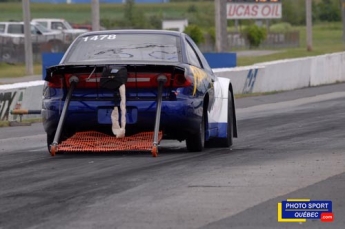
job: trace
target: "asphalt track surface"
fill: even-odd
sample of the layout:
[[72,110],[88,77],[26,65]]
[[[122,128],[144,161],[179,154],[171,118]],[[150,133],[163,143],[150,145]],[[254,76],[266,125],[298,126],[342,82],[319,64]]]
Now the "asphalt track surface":
[[[235,139],[233,149],[219,148],[206,150],[200,153],[190,153],[186,151],[184,142],[162,141],[159,157],[153,159],[149,153],[80,154],[68,154],[52,157],[46,152],[45,135],[41,124],[35,124],[29,127],[9,127],[0,129],[0,228],[151,228],[234,228],[245,229],[308,228],[312,229],[323,228],[342,229],[345,224],[345,84],[333,85],[299,90],[271,95],[236,99],[238,120],[239,138]],[[288,198],[304,198],[333,201],[334,222],[307,221],[306,223],[277,223],[277,203]]]

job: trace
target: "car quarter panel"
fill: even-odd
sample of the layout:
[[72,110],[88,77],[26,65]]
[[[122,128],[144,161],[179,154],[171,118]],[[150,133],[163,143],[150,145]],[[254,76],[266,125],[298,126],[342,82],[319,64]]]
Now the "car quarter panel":
[[214,82],[215,100],[214,104],[209,104],[212,106],[210,106],[208,111],[209,125],[210,130],[215,129],[217,129],[217,137],[222,138],[223,138],[227,136],[227,131],[228,119],[227,121],[228,113],[228,95],[230,80],[225,78],[216,78],[218,79]]

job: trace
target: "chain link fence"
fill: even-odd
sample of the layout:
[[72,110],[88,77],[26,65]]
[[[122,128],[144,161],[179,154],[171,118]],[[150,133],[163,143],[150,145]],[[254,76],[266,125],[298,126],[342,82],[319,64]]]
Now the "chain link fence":
[[[269,32],[266,38],[260,45],[259,49],[270,49],[285,48],[289,48],[300,47],[300,35],[299,31],[291,31],[293,32],[277,33]],[[228,32],[228,46],[230,51],[241,50],[246,49],[250,49],[250,45],[248,41],[243,33],[233,32]],[[214,42],[210,36],[205,36],[205,42],[199,45],[200,49],[204,52],[215,52],[215,47]]]
[[[1,36],[0,34],[0,63],[10,63],[12,64],[25,63],[25,56],[24,37],[15,37]],[[33,58],[34,62],[41,63],[42,53],[52,53],[65,52],[74,39],[64,37],[62,40],[60,36],[53,37],[51,36],[43,39],[37,36],[32,38]],[[260,48],[265,49],[285,48],[298,47],[300,46],[300,35],[298,31],[293,32],[279,33],[269,33],[265,41],[260,46]],[[249,49],[249,43],[243,34],[234,32],[228,34],[228,38],[229,50],[232,51],[240,49]],[[199,45],[202,52],[215,52],[215,47],[214,42],[210,36],[206,36],[204,43]]]

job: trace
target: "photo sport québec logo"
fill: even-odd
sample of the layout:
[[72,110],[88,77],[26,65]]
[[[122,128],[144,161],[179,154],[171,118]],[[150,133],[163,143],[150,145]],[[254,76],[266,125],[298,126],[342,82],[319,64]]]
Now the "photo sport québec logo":
[[319,220],[322,222],[334,222],[334,216],[332,210],[332,201],[328,200],[322,200],[300,199],[287,199],[279,202],[277,208],[278,212],[278,222],[299,222],[297,223],[307,222],[307,220]]

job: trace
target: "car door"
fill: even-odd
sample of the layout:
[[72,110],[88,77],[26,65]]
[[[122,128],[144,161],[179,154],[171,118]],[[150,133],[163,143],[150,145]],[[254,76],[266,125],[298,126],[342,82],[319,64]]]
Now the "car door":
[[44,42],[44,38],[41,33],[35,26],[31,24],[30,29],[31,29],[32,43],[38,45],[36,44],[40,44]]

